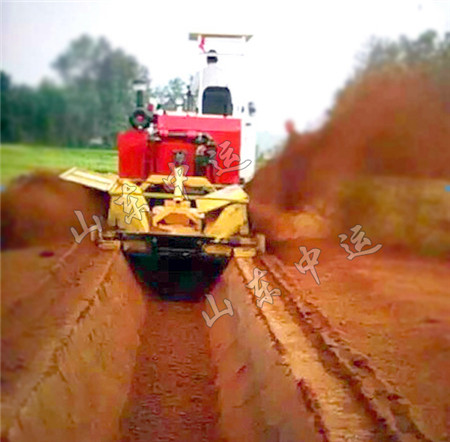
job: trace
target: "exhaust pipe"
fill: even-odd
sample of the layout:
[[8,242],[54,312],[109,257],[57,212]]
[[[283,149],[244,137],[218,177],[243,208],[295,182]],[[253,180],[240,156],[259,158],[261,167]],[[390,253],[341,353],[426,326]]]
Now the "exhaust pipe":
[[131,115],[129,119],[131,125],[136,129],[141,130],[145,129],[150,126],[153,116],[145,109],[144,104],[144,94],[147,88],[147,82],[141,79],[133,81],[133,88],[136,93],[136,109]]

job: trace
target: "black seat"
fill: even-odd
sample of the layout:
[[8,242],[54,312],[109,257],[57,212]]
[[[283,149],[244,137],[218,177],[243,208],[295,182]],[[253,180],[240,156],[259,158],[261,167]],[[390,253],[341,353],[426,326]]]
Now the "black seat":
[[204,90],[202,100],[202,110],[203,114],[228,115],[232,114],[233,109],[230,90],[226,87],[209,87]]

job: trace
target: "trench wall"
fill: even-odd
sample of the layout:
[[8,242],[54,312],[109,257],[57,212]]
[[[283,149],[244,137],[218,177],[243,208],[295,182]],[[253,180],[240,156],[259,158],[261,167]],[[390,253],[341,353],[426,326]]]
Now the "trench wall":
[[[63,308],[65,301],[61,297],[61,306],[55,309],[55,302],[45,307],[54,315],[53,327],[33,325],[33,331],[30,335],[38,349],[27,361],[27,351],[21,348],[23,364],[27,367],[8,384],[2,386],[2,441],[108,441],[117,433],[119,417],[127,395],[133,373],[136,351],[139,344],[138,332],[144,319],[144,308],[143,295],[124,257],[117,251],[103,252],[101,262],[91,266],[82,281],[71,281],[77,289],[72,290],[70,303]],[[34,344],[28,340],[28,349]],[[27,341],[24,335],[22,342]]]
[[[217,372],[216,379],[220,414],[219,421],[220,432],[226,440],[266,441],[323,440],[320,427],[316,421],[310,405],[302,395],[302,389],[293,376],[289,367],[283,359],[282,350],[268,327],[261,309],[257,308],[252,292],[245,286],[248,282],[241,273],[236,262],[231,261],[213,293],[218,309],[223,311],[225,298],[232,302],[233,316],[225,315],[217,320],[210,328],[210,336],[212,360]],[[208,310],[209,316],[213,314]]]

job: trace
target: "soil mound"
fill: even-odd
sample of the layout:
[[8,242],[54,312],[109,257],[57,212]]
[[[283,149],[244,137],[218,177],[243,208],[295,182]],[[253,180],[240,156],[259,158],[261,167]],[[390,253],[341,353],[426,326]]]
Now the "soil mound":
[[358,175],[380,175],[443,178],[450,176],[450,116],[438,91],[422,72],[400,72],[396,70],[367,75],[345,90],[338,101],[327,124],[317,132],[304,134],[294,133],[290,134],[284,150],[279,157],[257,173],[251,187],[252,197],[261,203],[272,203],[287,209],[299,209],[319,198],[327,198],[334,195],[338,181],[351,179]]
[[102,216],[106,220],[107,210],[107,198],[99,192],[76,184],[63,181],[58,176],[48,173],[38,173],[22,176],[17,179],[2,193],[1,202],[1,249],[8,249],[34,246],[75,239],[69,229],[73,226],[80,234],[82,230],[74,211],[79,209],[83,214],[87,225],[90,226],[94,223],[92,215]]
[[[284,149],[280,155],[257,173],[249,189],[255,207],[269,204],[281,209],[299,211],[317,210],[328,219],[337,211],[344,211],[350,208],[343,207],[338,197],[343,181],[352,183],[357,178],[375,176],[426,178],[450,178],[450,117],[443,96],[430,78],[424,72],[388,69],[382,71],[366,74],[345,88],[339,97],[327,123],[320,130],[310,133],[290,133]],[[253,216],[261,230],[265,231],[264,222],[255,210]],[[350,207],[353,213],[365,212],[366,205],[359,207]],[[364,201],[364,195],[360,195],[359,201]]]

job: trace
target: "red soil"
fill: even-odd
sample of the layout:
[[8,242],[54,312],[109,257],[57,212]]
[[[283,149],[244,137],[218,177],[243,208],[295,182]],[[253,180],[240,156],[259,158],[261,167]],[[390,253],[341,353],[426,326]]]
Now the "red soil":
[[439,92],[423,73],[417,72],[385,71],[364,76],[346,89],[338,100],[327,124],[317,132],[300,134],[291,131],[284,150],[277,159],[258,172],[251,186],[251,194],[254,200],[261,203],[271,203],[286,209],[298,209],[310,204],[318,198],[333,202],[336,196],[337,185],[342,180],[349,180],[360,174],[367,174],[441,178],[450,176],[450,117]]
[[1,225],[2,249],[9,249],[41,245],[58,241],[74,239],[70,230],[72,226],[81,232],[79,223],[74,211],[81,210],[88,226],[93,223],[92,216],[94,215],[106,217],[107,207],[104,196],[98,192],[73,183],[66,182],[54,175],[45,172],[21,177],[11,184],[2,195],[1,202]]

